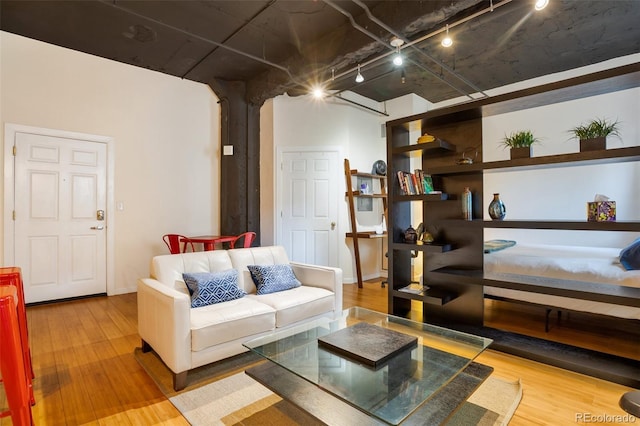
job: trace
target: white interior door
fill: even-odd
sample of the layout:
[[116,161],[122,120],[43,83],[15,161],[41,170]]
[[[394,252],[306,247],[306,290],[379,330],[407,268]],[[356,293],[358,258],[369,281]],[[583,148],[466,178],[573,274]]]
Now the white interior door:
[[329,266],[338,266],[338,196],[340,172],[339,153],[335,151],[295,151],[297,152],[282,152],[281,186],[280,244],[284,246],[293,261]]
[[16,132],[14,142],[15,146],[14,237],[15,265],[22,269],[25,297],[27,303],[106,293],[107,286],[106,271],[106,249],[107,147],[105,143],[22,132]]

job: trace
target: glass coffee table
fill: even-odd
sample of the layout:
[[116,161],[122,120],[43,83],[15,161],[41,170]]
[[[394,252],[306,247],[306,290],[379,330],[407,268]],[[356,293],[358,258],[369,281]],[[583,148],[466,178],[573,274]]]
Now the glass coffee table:
[[443,424],[491,373],[493,368],[473,362],[474,358],[491,344],[489,339],[361,308],[355,307],[344,311],[341,317],[335,320],[323,319],[313,321],[252,340],[243,345],[269,361],[246,370],[247,374],[280,396],[327,424]]

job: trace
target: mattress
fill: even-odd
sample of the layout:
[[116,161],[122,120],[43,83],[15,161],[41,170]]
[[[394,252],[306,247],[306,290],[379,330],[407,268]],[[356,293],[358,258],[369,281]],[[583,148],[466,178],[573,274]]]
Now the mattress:
[[[520,276],[538,277],[640,288],[640,271],[627,271],[619,263],[620,248],[605,248],[531,244],[531,245],[516,244],[515,246],[484,255],[484,268],[485,274],[512,278],[516,282]],[[489,295],[518,300],[554,307],[631,319],[640,319],[640,308],[524,291],[485,286],[485,294]]]

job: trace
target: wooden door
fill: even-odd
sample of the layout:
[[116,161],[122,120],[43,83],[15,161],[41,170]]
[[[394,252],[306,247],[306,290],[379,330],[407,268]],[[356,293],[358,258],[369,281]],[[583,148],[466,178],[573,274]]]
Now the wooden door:
[[338,151],[318,151],[291,151],[282,153],[281,182],[281,198],[279,244],[283,245],[292,260],[326,266],[338,266],[338,212],[340,168]]
[[15,264],[23,269],[25,300],[29,303],[106,293],[106,194],[107,186],[106,173],[107,147],[105,143],[23,132],[16,132],[15,137],[15,177],[14,240]]

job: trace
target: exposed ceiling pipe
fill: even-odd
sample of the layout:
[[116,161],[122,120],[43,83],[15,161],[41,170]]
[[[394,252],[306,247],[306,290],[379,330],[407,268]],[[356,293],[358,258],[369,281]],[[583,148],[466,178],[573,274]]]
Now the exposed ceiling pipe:
[[[396,52],[389,44],[356,23],[353,15],[330,0],[322,0],[347,17],[354,28],[360,31],[387,48],[391,49],[390,52],[377,57],[364,63],[360,63],[361,67],[377,62],[386,57]],[[409,59],[410,62],[427,72],[461,94],[473,99],[469,93],[457,87],[433,71],[418,63]],[[356,68],[353,68],[334,77],[335,78],[340,78],[346,75],[354,72]]]
[[144,15],[117,4],[103,0],[100,0],[101,3],[140,18],[181,33],[204,42],[211,44],[240,55],[280,70],[287,74],[292,81],[299,85],[304,85],[304,83],[299,81],[290,71],[288,68],[267,60],[242,51],[199,35],[174,26]]
[[[458,73],[447,65],[415,46],[415,44],[409,44],[408,41],[401,34],[397,33],[390,27],[373,15],[367,5],[359,0],[351,0],[363,9],[370,20],[378,25],[396,37],[402,40],[415,51],[431,60],[451,74],[476,91],[487,97],[488,95],[482,91],[479,87]],[[470,96],[465,93],[465,95]]]
[[[236,29],[227,37],[222,41],[223,45],[251,23],[255,19],[276,2],[276,0],[272,0],[263,7],[247,20],[246,19],[245,23]],[[181,78],[185,78],[197,67],[206,59],[212,55],[220,46],[216,46],[216,47],[212,49],[184,73]]]

